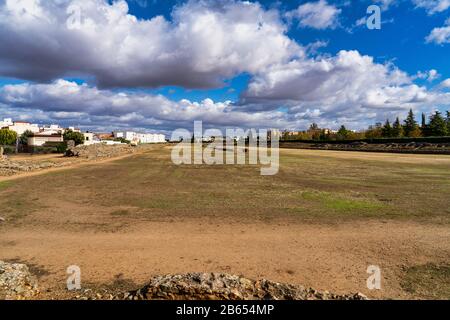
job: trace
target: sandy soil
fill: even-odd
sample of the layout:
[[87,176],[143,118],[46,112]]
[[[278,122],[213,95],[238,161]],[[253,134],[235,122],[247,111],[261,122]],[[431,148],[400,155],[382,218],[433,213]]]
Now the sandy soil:
[[[129,279],[130,287],[143,283],[153,275],[172,273],[201,272],[223,272],[244,275],[251,278],[262,278],[311,286],[318,289],[334,291],[338,293],[361,292],[373,298],[414,298],[402,291],[399,282],[399,275],[404,265],[441,261],[446,263],[450,250],[450,234],[447,227],[429,226],[393,222],[385,223],[373,222],[361,224],[347,224],[336,226],[304,225],[275,225],[259,224],[249,225],[229,223],[207,224],[187,220],[175,223],[145,223],[125,232],[111,233],[75,233],[60,231],[49,231],[44,228],[5,231],[0,236],[1,254],[3,259],[23,261],[31,265],[41,275],[40,284],[44,291],[43,297],[49,298],[65,294],[66,268],[70,265],[79,265],[82,270],[82,280],[88,287],[112,284],[118,279]],[[369,265],[380,265],[382,272],[382,291],[369,291],[366,286],[366,270]]]

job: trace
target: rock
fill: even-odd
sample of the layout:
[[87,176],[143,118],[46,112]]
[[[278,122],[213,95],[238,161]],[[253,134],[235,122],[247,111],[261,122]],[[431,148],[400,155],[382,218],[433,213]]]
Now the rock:
[[397,152],[401,153],[405,152],[409,153],[442,154],[450,154],[450,143],[446,142],[441,143],[419,142],[384,143],[373,143],[361,142],[355,141],[357,142],[327,143],[316,143],[294,142],[280,142],[280,148],[303,149],[335,150],[356,151],[381,152]]
[[0,218],[0,223],[3,222],[7,221],[4,219],[6,218],[1,217]]
[[[84,289],[82,294],[78,293],[73,298],[79,300],[369,300],[366,296],[361,293],[342,295],[333,294],[328,291],[320,291],[297,285],[278,283],[264,279],[258,280],[247,279],[241,276],[218,273],[190,273],[188,274],[157,276],[151,279],[147,285],[136,291],[124,292],[110,292],[107,288],[102,291],[98,290]],[[0,261],[0,299],[18,300],[27,299],[35,299],[39,293],[37,281],[25,264],[13,264]]]
[[128,293],[123,296],[124,299],[142,300],[263,300],[267,299],[280,300],[365,300],[368,298],[361,294],[339,295],[333,294],[327,291],[323,292],[311,289],[307,289],[301,286],[278,283],[264,279],[256,281],[234,275],[210,273],[192,273],[183,275],[174,275],[158,276],[151,279],[149,284],[138,290]]
[[27,266],[23,264],[13,264],[0,261],[0,299],[13,300],[17,300],[33,298],[39,293],[37,281],[35,277],[31,274]]
[[131,153],[135,152],[135,148],[125,144],[117,145],[112,145],[96,144],[88,146],[83,145],[68,147],[65,155],[68,157],[78,157],[87,159],[92,160],[99,158],[107,158],[114,157]]

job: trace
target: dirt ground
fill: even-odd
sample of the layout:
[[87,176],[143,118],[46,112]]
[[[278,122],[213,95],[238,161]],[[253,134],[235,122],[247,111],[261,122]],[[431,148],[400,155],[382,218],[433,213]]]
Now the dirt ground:
[[[303,285],[338,293],[361,292],[373,298],[449,298],[447,275],[438,274],[439,282],[424,282],[421,272],[407,273],[409,269],[428,265],[442,267],[435,270],[444,270],[450,264],[450,156],[372,154],[328,151],[282,150],[280,174],[273,177],[261,177],[257,167],[219,166],[175,166],[170,161],[170,148],[160,147],[128,158],[57,171],[53,171],[0,183],[0,215],[7,220],[0,225],[0,260],[25,262],[38,275],[43,298],[71,298],[65,289],[67,267],[74,264],[81,267],[83,288],[98,288],[106,285],[123,289],[136,289],[152,276],[171,273],[204,272],[222,272]],[[368,265],[380,266],[382,274],[382,290],[367,290]],[[421,283],[418,289],[410,284]]]

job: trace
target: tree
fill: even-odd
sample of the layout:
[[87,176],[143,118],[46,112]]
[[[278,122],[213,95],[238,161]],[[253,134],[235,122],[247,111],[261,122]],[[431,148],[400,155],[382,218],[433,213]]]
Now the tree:
[[319,140],[323,141],[327,141],[331,140],[331,135],[329,131],[324,129],[320,131],[322,132],[321,133],[319,139]]
[[78,132],[75,132],[71,130],[66,130],[63,136],[65,142],[69,141],[71,140],[75,142],[75,145],[79,145],[84,143],[85,139],[83,134]]
[[446,136],[447,134],[447,124],[445,119],[444,119],[439,111],[436,111],[430,118],[430,122],[429,126],[430,134],[433,136]]
[[417,132],[417,130],[418,126],[413,112],[411,108],[406,119],[404,122],[404,135],[408,137],[412,137],[413,135],[413,133]]
[[392,136],[395,137],[402,137],[403,135],[403,129],[400,123],[398,116],[393,124],[392,131]]
[[446,117],[447,131],[447,135],[450,135],[450,111],[446,111]]
[[33,131],[27,130],[20,136],[19,141],[19,143],[24,146],[28,145],[28,138],[34,135]]
[[382,136],[385,137],[392,137],[393,133],[393,130],[391,125],[389,121],[389,119],[387,119],[382,129]]
[[124,144],[128,144],[132,143],[130,141],[125,139],[126,138],[118,138],[114,139],[114,141],[119,142]]
[[382,127],[381,123],[377,123],[375,126],[371,125],[370,125],[368,129],[365,133],[365,138],[370,139],[382,138]]
[[409,137],[418,138],[416,137],[421,137],[422,135],[422,131],[418,126],[411,132],[410,133]]
[[350,134],[350,130],[349,132],[343,124],[338,131],[337,135],[337,139],[339,140],[343,140],[347,139]]
[[422,115],[421,128],[424,129],[426,128],[426,116],[423,112]]
[[308,131],[308,133],[311,137],[312,140],[320,140],[322,133],[322,131],[316,123],[312,123]]
[[425,137],[430,136],[429,129],[429,127],[426,120],[426,116],[423,112],[422,114],[422,122],[420,130],[421,130],[421,136]]
[[17,133],[14,131],[7,129],[1,129],[0,132],[0,145],[15,145],[17,138]]

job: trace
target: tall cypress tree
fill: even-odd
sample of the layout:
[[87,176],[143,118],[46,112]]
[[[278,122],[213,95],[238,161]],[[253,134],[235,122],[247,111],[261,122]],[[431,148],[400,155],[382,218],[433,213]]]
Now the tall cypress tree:
[[389,121],[389,119],[387,119],[382,129],[382,136],[385,137],[391,137],[393,136],[393,132],[392,127]]
[[393,122],[392,135],[394,137],[402,137],[403,135],[403,129],[400,122],[399,118],[397,117],[394,123]]
[[444,119],[439,111],[436,111],[434,115],[431,116],[430,121],[429,127],[430,129],[430,134],[433,136],[446,136],[447,134],[447,124],[445,119]]
[[418,126],[413,112],[411,108],[406,119],[404,122],[404,135],[408,137],[412,136],[413,132],[418,128]]
[[447,135],[450,135],[450,111],[446,111],[446,117],[447,131]]
[[422,114],[422,121],[420,129],[421,133],[422,136],[425,137],[430,135],[429,133],[429,129],[426,120],[426,116],[423,112]]

